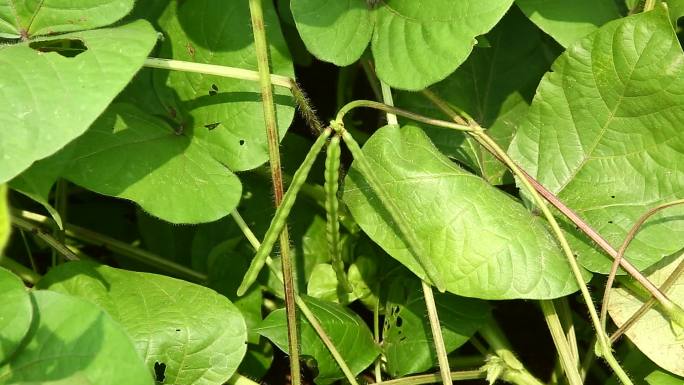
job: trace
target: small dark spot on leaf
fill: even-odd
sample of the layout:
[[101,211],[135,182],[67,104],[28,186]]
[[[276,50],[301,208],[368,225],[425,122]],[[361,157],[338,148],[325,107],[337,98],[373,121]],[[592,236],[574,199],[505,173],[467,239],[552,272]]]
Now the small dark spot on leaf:
[[610,197],[614,199],[615,197],[615,195],[613,195]]
[[165,373],[166,365],[165,363],[155,362],[154,367],[155,377],[155,381],[162,383],[165,379]]
[[36,41],[29,43],[29,47],[37,51],[47,53],[54,52],[64,57],[72,58],[88,50],[82,40],[78,39],[55,39],[57,40],[41,41]]
[[405,336],[403,336],[399,338],[399,341],[402,342],[408,338]]
[[194,58],[195,54],[195,50],[191,43],[188,42],[186,45],[186,49],[189,55]]
[[210,131],[214,129],[219,125],[220,125],[220,122],[215,122],[217,123],[213,123],[204,125],[204,127],[208,129]]
[[171,118],[176,118],[177,114],[177,112],[174,107],[169,107],[168,113]]
[[218,91],[219,89],[217,85],[216,84],[212,84],[211,88],[215,91]]
[[239,139],[239,145],[241,146],[245,144],[245,140],[241,139],[240,141]]
[[180,329],[175,329],[176,332],[180,332],[182,330]]
[[397,317],[395,321],[396,328],[397,327],[401,327],[403,323],[403,319],[401,317]]
[[217,92],[213,90],[210,90],[208,94],[211,96],[213,96],[217,95]]
[[610,224],[613,224],[613,221],[612,220],[607,222]]

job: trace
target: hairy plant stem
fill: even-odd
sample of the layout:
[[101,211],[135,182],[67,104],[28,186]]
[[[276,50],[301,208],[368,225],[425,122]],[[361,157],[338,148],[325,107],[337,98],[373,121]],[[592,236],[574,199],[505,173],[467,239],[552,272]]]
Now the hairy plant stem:
[[[488,377],[492,383],[499,376],[506,381],[518,385],[542,385],[543,383],[531,374],[517,358],[504,334],[494,320],[491,320],[483,325],[478,332],[490,346],[500,361],[495,365],[498,369],[493,378]],[[491,361],[484,366],[491,367]]]
[[35,285],[41,277],[41,275],[10,258],[6,256],[0,256],[0,266],[5,268],[12,272],[16,275],[20,277],[23,281],[33,285]]
[[[617,256],[613,262],[605,287],[602,303],[601,312],[601,323],[603,328],[606,333],[607,316],[610,297],[610,292],[618,270],[620,262],[623,258],[625,252],[632,241],[645,222],[652,216],[664,209],[675,206],[680,204],[684,204],[684,199],[681,199],[660,205],[649,210],[638,219],[633,225],[627,234],[622,244],[618,250]],[[684,328],[684,318],[681,317],[684,312],[677,304],[672,302],[671,307],[662,309],[672,318]]]
[[[68,223],[64,223],[65,233],[67,237],[80,241],[84,243],[105,248],[113,252],[154,267],[172,274],[180,276],[192,281],[202,283],[207,280],[206,274],[201,273],[179,264],[173,262],[142,249],[88,229],[73,225]],[[32,232],[41,230],[39,224],[47,224],[52,220],[42,215],[25,211],[13,211],[12,216],[14,218],[21,219],[32,227],[26,229]]]
[[562,297],[554,300],[554,305],[556,306],[560,321],[565,331],[566,337],[571,350],[575,358],[576,365],[579,365],[579,349],[571,309],[567,297]]
[[[260,80],[259,72],[240,68],[191,62],[160,58],[148,57],[143,64],[146,67],[186,72],[190,72],[242,80],[246,80],[256,82]],[[279,75],[271,74],[270,78],[273,85],[282,87],[292,89],[293,85],[293,80],[288,77]]]
[[[597,232],[577,214],[562,202],[552,193],[509,158],[507,160],[501,157],[499,153],[485,142],[480,139],[470,131],[469,134],[489,152],[510,169],[508,162],[515,165],[519,171],[521,182],[524,178],[533,188],[533,189],[567,218],[612,258],[617,258],[617,251]],[[623,258],[620,262],[620,266],[631,276],[636,280],[662,304],[666,307],[673,302],[664,294],[633,265],[627,259]],[[455,122],[464,122],[464,119],[450,105],[433,93],[429,92],[423,91],[424,96],[428,99]],[[472,123],[474,123],[473,119],[467,118]],[[502,150],[502,154],[507,155]]]
[[[418,385],[435,383],[439,381],[441,374],[437,373],[428,374],[404,377],[402,378],[390,380],[382,382],[383,385]],[[450,372],[450,378],[454,381],[459,381],[483,379],[486,377],[486,370],[457,371]]]
[[[296,303],[309,323],[314,329],[335,360],[347,379],[351,385],[358,385],[353,373],[318,320],[308,306],[299,295],[295,294],[295,299]],[[238,212],[234,211],[230,214],[247,239],[255,250],[261,249],[261,243]],[[266,264],[280,281],[283,281],[281,274],[274,268],[272,260],[269,255],[266,260]]]
[[[258,67],[264,118],[266,129],[275,206],[280,206],[284,194],[279,147],[279,138],[269,63],[268,47],[261,0],[249,0],[249,4],[254,41]],[[287,322],[291,381],[292,385],[301,385],[301,377],[298,326],[297,321],[295,297],[294,261],[290,253],[289,234],[286,225],[280,233],[280,247]]]
[[577,358],[572,349],[566,336],[565,331],[561,323],[559,315],[552,300],[541,300],[540,304],[546,322],[553,339],[557,351],[559,355],[561,366],[568,380],[569,385],[582,385],[582,381],[581,376],[578,370]]

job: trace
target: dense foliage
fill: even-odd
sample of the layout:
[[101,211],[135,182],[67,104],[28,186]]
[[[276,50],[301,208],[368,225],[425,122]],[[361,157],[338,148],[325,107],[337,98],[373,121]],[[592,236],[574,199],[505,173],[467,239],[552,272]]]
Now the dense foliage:
[[228,0],[0,0],[0,384],[100,385],[115,384],[232,385],[366,383],[392,380],[392,384],[509,382],[518,385],[559,384],[684,384],[684,204],[684,59],[677,22],[684,13],[683,0]]

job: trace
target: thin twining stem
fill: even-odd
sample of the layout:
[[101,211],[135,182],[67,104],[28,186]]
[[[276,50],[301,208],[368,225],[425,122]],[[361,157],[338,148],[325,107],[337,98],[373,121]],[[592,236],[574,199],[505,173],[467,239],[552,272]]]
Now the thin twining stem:
[[337,122],[342,122],[345,115],[353,109],[362,107],[375,109],[401,116],[423,123],[439,127],[454,129],[456,130],[474,132],[482,129],[478,127],[472,127],[447,121],[431,118],[382,103],[369,100],[357,100],[349,103],[344,106],[339,110],[335,120]]
[[51,235],[46,230],[23,218],[15,215],[11,215],[11,224],[16,227],[22,230],[28,231],[35,235],[49,245],[53,251],[61,255],[66,259],[70,261],[74,261],[79,260],[79,257],[74,253],[64,244]]
[[[603,250],[614,259],[617,258],[617,251],[597,232],[577,214],[559,199],[512,160],[510,162],[516,165],[520,172],[521,178],[526,179],[539,194],[567,218],[581,231],[591,239]],[[662,304],[666,306],[673,302],[664,294],[646,277],[633,265],[626,258],[622,258],[620,262],[620,266]],[[424,96],[455,122],[462,122],[465,120],[443,100],[433,93],[429,92],[423,92]],[[474,138],[491,154],[501,162],[505,164],[504,159],[499,156],[496,151],[473,135]]]
[[[612,264],[610,272],[607,278],[602,302],[601,315],[601,322],[603,329],[607,332],[606,328],[607,320],[607,315],[611,289],[615,279],[618,269],[618,268],[626,250],[633,240],[638,232],[646,221],[652,216],[664,209],[684,203],[684,198],[660,205],[649,210],[638,219],[633,225],[627,234],[622,244],[618,250],[618,253]],[[677,306],[676,304],[672,303],[672,305]]]
[[[622,326],[618,328],[616,332],[610,336],[610,342],[613,343],[621,336],[643,316],[656,302],[654,298],[650,297]],[[684,258],[660,287],[660,291],[667,292],[684,272]]]

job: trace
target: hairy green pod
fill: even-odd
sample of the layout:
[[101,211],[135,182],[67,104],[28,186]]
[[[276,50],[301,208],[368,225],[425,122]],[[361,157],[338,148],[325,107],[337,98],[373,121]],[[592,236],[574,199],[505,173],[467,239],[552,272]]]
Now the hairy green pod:
[[400,209],[390,198],[385,188],[378,180],[373,170],[360,147],[350,134],[345,129],[340,129],[342,138],[352,154],[360,173],[366,180],[386,209],[399,231],[401,236],[416,260],[421,266],[432,283],[441,293],[447,289],[439,273],[427,254],[423,253],[419,243],[415,235],[408,226],[406,221]]
[[339,283],[350,294],[353,290],[347,278],[344,268],[344,264],[342,260],[340,246],[340,228],[338,218],[339,202],[338,197],[340,160],[341,154],[340,139],[338,135],[334,135],[331,139],[328,146],[325,167],[325,178],[324,187],[326,198],[325,204],[326,214],[326,234],[328,245],[328,249],[333,269]]
[[276,210],[275,214],[265,235],[262,243],[250,265],[237,292],[238,296],[242,296],[256,280],[265,263],[286,223],[287,219],[298,194],[302,186],[305,182],[318,154],[322,149],[331,133],[331,129],[327,128],[321,134],[314,143],[307,154],[304,160],[293,176],[290,186],[284,196],[280,206]]

